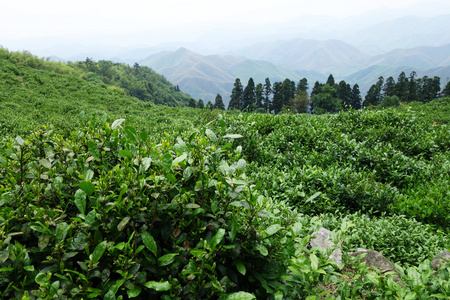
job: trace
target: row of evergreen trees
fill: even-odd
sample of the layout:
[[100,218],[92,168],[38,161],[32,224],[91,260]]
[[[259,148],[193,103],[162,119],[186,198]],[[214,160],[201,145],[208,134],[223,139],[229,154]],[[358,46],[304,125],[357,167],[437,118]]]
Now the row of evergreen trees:
[[238,77],[236,80],[231,95],[228,109],[235,109],[249,111],[258,111],[263,112],[270,111],[277,114],[283,109],[288,109],[298,113],[313,112],[320,113],[341,111],[344,107],[356,109],[361,109],[362,103],[359,87],[356,83],[353,87],[343,81],[336,85],[333,75],[330,75],[326,83],[322,84],[316,81],[312,90],[311,95],[308,94],[309,85],[307,79],[303,78],[297,83],[289,79],[271,84],[270,80],[266,77],[264,85],[260,83],[255,86],[253,79],[251,77],[247,85],[244,89]]
[[[363,101],[358,84],[352,86],[343,80],[337,83],[331,73],[325,83],[315,82],[310,95],[308,91],[309,87],[307,79],[303,78],[297,83],[289,79],[271,84],[270,79],[266,78],[264,84],[260,83],[255,85],[254,80],[250,78],[245,88],[238,77],[236,79],[232,90],[228,110],[236,109],[244,111],[271,112],[276,114],[286,109],[299,113],[333,113],[348,109],[358,109],[371,106],[389,106],[398,105],[400,101],[407,102],[417,101],[427,102],[442,96],[450,96],[450,84],[449,82],[441,93],[440,88],[440,78],[436,76],[432,78],[425,77],[416,79],[417,74],[413,71],[408,79],[403,71],[399,76],[397,82],[390,76],[385,82],[383,77],[379,77],[378,81],[371,87]],[[188,106],[200,108],[219,109],[224,110],[225,108],[221,95],[217,94],[214,104],[210,102],[205,106],[201,99],[197,102],[192,99]]]
[[395,97],[404,102],[409,102],[416,101],[425,103],[437,98],[450,95],[450,86],[448,82],[442,93],[440,89],[440,79],[437,75],[432,78],[425,76],[421,78],[416,78],[417,74],[414,70],[408,78],[403,71],[399,76],[396,83],[392,76],[385,80],[382,76],[379,77],[377,82],[371,86],[364,100],[364,106],[376,106],[382,104],[385,99],[391,99]]

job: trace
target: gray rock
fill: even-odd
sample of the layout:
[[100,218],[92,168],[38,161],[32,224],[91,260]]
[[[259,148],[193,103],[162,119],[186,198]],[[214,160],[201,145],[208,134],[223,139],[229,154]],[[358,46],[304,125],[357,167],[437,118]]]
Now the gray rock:
[[[312,237],[313,237],[310,241],[310,247],[319,247],[323,249],[323,253],[325,253],[327,248],[333,248],[337,245],[330,240],[330,237],[331,231],[328,230],[322,227],[320,227],[318,232],[313,234]],[[338,248],[333,251],[329,257],[329,259],[336,263],[339,267],[342,263],[342,249]],[[340,243],[337,246],[340,247]]]
[[442,252],[434,256],[434,260],[431,261],[431,265],[434,270],[438,270],[442,262],[443,263],[446,261],[450,261],[450,252],[446,251],[444,252]]
[[393,263],[391,262],[386,258],[379,252],[374,250],[370,250],[359,248],[355,252],[349,253],[349,256],[356,257],[364,253],[368,253],[365,257],[361,259],[361,262],[366,262],[366,266],[371,266],[376,268],[383,272],[391,271],[395,271],[396,269]]

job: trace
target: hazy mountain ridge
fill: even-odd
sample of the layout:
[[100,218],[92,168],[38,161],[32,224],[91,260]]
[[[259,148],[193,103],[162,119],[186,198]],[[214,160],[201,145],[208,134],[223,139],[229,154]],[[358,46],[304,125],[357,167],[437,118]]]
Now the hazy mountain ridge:
[[235,53],[253,59],[265,60],[294,69],[302,69],[325,73],[332,73],[338,75],[345,75],[359,69],[370,56],[357,48],[347,43],[337,40],[327,40],[323,41],[315,40],[294,39],[290,40],[275,41],[266,43],[259,43],[236,51]]
[[344,80],[351,85],[358,84],[363,96],[380,75],[387,79],[391,75],[395,80],[403,70],[408,76],[414,70],[420,78],[426,75],[430,77],[437,76],[442,77],[441,84],[445,84],[444,79],[450,76],[450,44],[437,47],[424,46],[407,49],[396,49],[381,55],[370,55],[345,42],[337,40],[320,41],[316,40],[296,39],[292,40],[281,40],[258,43],[233,52],[239,55],[202,55],[181,47],[176,51],[166,51],[152,55],[138,63],[150,67],[165,76],[172,82],[195,98],[213,102],[217,93],[221,94],[227,104],[235,78],[240,78],[244,86],[251,76],[256,83],[263,82],[267,76],[272,82],[281,81],[287,78],[297,81],[305,76],[308,80],[310,87],[317,81],[324,82],[329,74],[333,74],[337,81]]
[[263,83],[267,76],[272,81],[279,81],[289,78],[296,80],[305,77],[311,80],[326,80],[325,75],[312,71],[306,71],[295,70],[273,64],[266,61],[251,60],[241,56],[229,55],[211,55],[205,56],[188,50],[184,48],[181,48],[173,52],[164,52],[153,55],[139,62],[142,65],[148,66],[165,76],[172,82],[180,87],[180,89],[190,94],[195,98],[213,102],[217,93],[221,94],[226,105],[236,77],[241,79],[244,86],[251,76],[256,83]]
[[377,64],[395,66],[401,66],[408,65],[417,68],[430,68],[450,65],[450,44],[438,47],[431,47],[425,46],[406,49],[399,49],[393,50],[385,54],[376,56],[369,60],[369,64],[373,65]]

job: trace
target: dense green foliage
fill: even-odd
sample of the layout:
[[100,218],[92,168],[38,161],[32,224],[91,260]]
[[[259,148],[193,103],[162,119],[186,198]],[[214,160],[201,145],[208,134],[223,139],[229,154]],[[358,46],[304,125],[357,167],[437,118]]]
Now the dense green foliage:
[[[377,105],[383,104],[384,99],[395,96],[402,102],[412,102],[416,101],[425,103],[435,99],[440,96],[440,78],[437,76],[430,78],[426,76],[416,79],[416,72],[413,71],[408,79],[403,71],[401,72],[396,83],[392,77],[387,78],[385,82],[383,77],[379,77],[378,82],[371,86],[364,100],[364,106]],[[446,96],[446,91],[445,88],[442,92],[442,96]]]
[[[399,76],[397,83],[391,76],[385,81],[381,75],[375,84],[370,87],[363,101],[360,92],[358,83],[352,86],[343,80],[337,83],[331,73],[325,84],[316,81],[309,96],[307,92],[309,86],[306,78],[301,79],[297,84],[293,81],[286,79],[282,82],[276,82],[272,85],[267,77],[264,87],[259,83],[259,100],[257,100],[257,90],[251,77],[244,91],[239,78],[237,78],[231,96],[230,104],[228,109],[236,109],[245,111],[270,112],[277,114],[283,110],[289,110],[295,113],[303,113],[310,112],[316,114],[335,113],[352,109],[358,110],[364,107],[377,107],[384,108],[392,106],[397,106],[402,102],[420,102],[425,103],[440,97],[449,96],[450,87],[449,83],[440,92],[440,79],[437,75],[433,78],[424,77],[416,79],[416,73],[412,72],[408,79],[403,71]],[[254,95],[251,98],[245,95]]]
[[[60,72],[20,65],[1,59],[0,115],[0,297],[23,299],[137,298],[186,299],[429,299],[450,297],[450,265],[443,263],[438,271],[431,270],[429,259],[441,251],[449,250],[450,170],[450,98],[380,110],[348,111],[333,115],[255,114],[168,107],[151,104],[111,90],[117,88],[83,80],[81,69],[53,63],[66,71]],[[398,273],[382,274],[344,255],[344,264],[339,267],[328,259],[328,253],[306,247],[311,235],[320,226],[333,230],[344,251],[353,251],[359,247],[375,249],[397,264]]]
[[[0,58],[2,62],[1,70],[3,71],[3,76],[7,76],[9,84],[14,85],[21,83],[27,88],[32,89],[38,87],[37,93],[51,93],[55,92],[58,94],[50,96],[63,96],[65,95],[57,95],[63,93],[67,94],[84,88],[82,81],[86,81],[88,86],[91,82],[91,88],[100,87],[107,89],[108,94],[117,95],[127,95],[156,104],[164,104],[170,106],[187,106],[190,96],[181,92],[177,86],[174,86],[163,77],[145,66],[140,66],[136,63],[132,68],[124,64],[101,60],[96,62],[89,58],[82,62],[69,63],[51,62],[34,56],[27,52],[10,52],[6,49],[0,48]],[[70,77],[62,77],[66,82],[63,84],[55,82],[49,82],[47,77],[55,77],[55,74],[47,73],[41,73],[41,75],[33,75],[39,77],[42,82],[30,82],[34,76],[28,73],[34,73],[38,70],[43,71],[50,71],[59,74],[73,75]],[[65,90],[69,85],[75,90]],[[90,95],[89,90],[83,90]],[[48,76],[41,76],[44,74],[48,74]],[[31,72],[30,69],[36,69]],[[94,100],[99,97],[93,97]],[[51,90],[52,87],[57,89]],[[70,83],[73,79],[74,83]],[[80,95],[73,95],[76,97]]]

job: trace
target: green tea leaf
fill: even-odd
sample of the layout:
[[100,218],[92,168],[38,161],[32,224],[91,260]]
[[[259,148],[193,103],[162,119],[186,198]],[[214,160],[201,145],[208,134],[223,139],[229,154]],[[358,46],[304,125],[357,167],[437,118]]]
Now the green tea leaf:
[[143,142],[147,142],[148,138],[148,133],[144,131],[142,132],[140,132],[139,136]]
[[141,235],[143,243],[147,248],[149,250],[156,256],[157,256],[157,245],[153,237],[149,232],[145,231],[141,233]]
[[172,182],[172,183],[176,183],[177,181],[176,177],[172,173],[168,173],[166,176],[168,180]]
[[238,292],[231,294],[227,295],[226,300],[252,300],[257,298],[252,294],[245,292],[240,291],[242,292]]
[[46,159],[40,159],[39,162],[40,165],[48,169],[51,169],[52,167],[52,165],[50,161]]
[[92,254],[91,253],[92,258],[91,258],[94,263],[97,263],[100,259],[104,253],[106,249],[107,245],[107,243],[108,242],[104,241],[97,245]]
[[48,274],[42,273],[38,273],[35,278],[35,282],[42,286],[43,285],[48,284],[50,281],[47,275]]
[[226,232],[225,229],[221,228],[219,228],[218,232],[211,238],[210,245],[211,251],[214,251],[217,245],[221,242],[224,237]]
[[87,215],[85,219],[85,222],[91,226],[94,224],[96,217],[96,212],[97,211],[94,210],[90,211]]
[[416,299],[417,295],[415,292],[408,292],[410,293],[406,294],[404,300],[411,300]]
[[150,157],[146,157],[142,159],[142,164],[143,170],[144,172],[148,170],[151,164],[152,160]]
[[4,268],[0,268],[0,272],[9,272],[14,270],[14,268],[12,267],[2,267]]
[[171,264],[174,260],[175,257],[179,255],[179,253],[170,253],[158,258],[159,266],[165,266]]
[[317,271],[318,269],[318,258],[314,253],[310,255],[311,265],[311,267],[313,271]]
[[200,208],[200,205],[199,205],[195,203],[189,203],[185,205],[185,208],[195,209]]
[[21,146],[26,142],[19,136],[16,137],[16,142]]
[[168,281],[160,282],[153,281],[149,281],[143,284],[143,285],[148,288],[153,289],[160,292],[167,291],[171,289],[171,285]]
[[268,255],[268,251],[266,247],[263,245],[259,244],[255,246],[256,250],[258,250],[259,251],[261,255],[266,256]]
[[28,266],[24,266],[24,270],[29,271],[31,272],[35,270],[34,266],[32,265]]
[[8,260],[9,254],[9,250],[2,250],[4,251],[0,251],[0,263],[2,263],[6,262],[7,258]]
[[187,158],[187,154],[185,153],[183,154],[182,155],[178,157],[173,160],[173,165],[175,165],[183,161]]
[[237,269],[241,274],[245,276],[246,274],[246,268],[244,264],[240,262],[239,261],[236,265]]
[[127,135],[128,139],[134,142],[138,141],[137,140],[137,136],[138,136],[135,128],[130,126],[126,126],[124,129],[125,134]]
[[82,181],[80,184],[80,188],[89,196],[91,196],[95,190],[95,187],[93,183],[86,181]]
[[302,223],[298,222],[296,224],[295,222],[292,226],[292,230],[294,235],[299,235],[301,233],[302,227]]
[[239,134],[228,134],[224,136],[223,137],[223,138],[227,138],[234,139],[242,138],[243,136]]
[[98,148],[95,142],[91,140],[89,140],[88,143],[88,148],[90,155],[94,157],[95,160],[99,161],[100,159],[100,153]]
[[316,192],[316,193],[307,199],[306,202],[307,203],[311,202],[320,195],[323,193],[320,192]]
[[116,300],[116,299],[114,291],[110,290],[108,290],[108,292],[104,295],[103,299],[106,300]]
[[76,206],[83,215],[85,214],[86,206],[86,194],[83,190],[79,189],[78,189],[75,194],[75,197],[74,202]]
[[283,227],[279,224],[276,224],[269,226],[265,231],[267,235],[267,236],[271,236],[272,235],[279,231]]
[[50,239],[50,235],[46,234],[43,234],[39,236],[38,243],[38,247],[41,251],[42,250],[49,244]]
[[119,155],[124,156],[122,157],[126,157],[131,159],[132,157],[132,156],[131,152],[130,152],[126,150],[119,150]]
[[84,175],[85,175],[85,180],[89,181],[92,180],[93,176],[94,178],[94,172],[92,170],[88,169],[88,171],[87,169]]
[[118,127],[120,127],[120,125],[126,120],[124,119],[118,119],[114,121],[111,126],[111,129],[114,130]]
[[129,298],[133,298],[139,296],[139,295],[141,292],[141,288],[138,286],[134,286],[134,288],[129,290],[127,290],[127,294]]
[[233,216],[233,218],[231,224],[231,232],[230,230],[229,235],[232,241],[233,241],[237,233],[238,227],[237,220],[238,222],[238,220],[237,216]]
[[172,158],[171,154],[167,153],[163,156],[162,161],[162,165],[165,171],[167,171],[171,170],[172,166]]
[[126,216],[126,217],[122,219],[120,223],[117,225],[117,229],[120,231],[122,231],[125,227],[127,223],[128,223],[131,218],[130,216]]
[[56,225],[56,239],[57,243],[59,243],[65,240],[66,236],[67,236],[67,232],[69,228],[68,224],[64,222],[63,222]]
[[188,179],[192,176],[193,172],[193,168],[191,167],[187,167],[183,172],[183,179],[187,180]]

